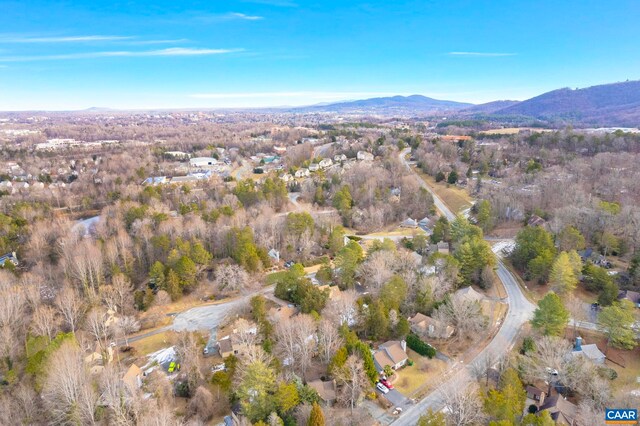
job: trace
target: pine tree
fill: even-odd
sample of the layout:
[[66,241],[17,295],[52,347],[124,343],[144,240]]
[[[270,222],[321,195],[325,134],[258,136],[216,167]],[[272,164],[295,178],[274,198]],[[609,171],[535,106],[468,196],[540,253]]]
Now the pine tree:
[[569,320],[570,314],[563,305],[559,297],[554,292],[549,292],[543,299],[538,302],[538,307],[534,312],[534,316],[531,322],[533,327],[541,331],[545,335],[550,335],[557,336],[561,335]]

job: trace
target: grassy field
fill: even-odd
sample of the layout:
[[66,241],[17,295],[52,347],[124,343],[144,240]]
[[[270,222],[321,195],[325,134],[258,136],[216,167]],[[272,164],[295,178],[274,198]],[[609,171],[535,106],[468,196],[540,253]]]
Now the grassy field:
[[445,204],[450,209],[455,213],[458,213],[470,207],[472,203],[472,199],[465,189],[457,187],[457,186],[444,183],[436,183],[433,177],[426,174],[416,167],[415,170],[418,174],[433,190],[442,200]]
[[287,271],[278,271],[280,272],[276,272],[266,275],[265,282],[266,285],[272,285],[279,281],[280,280],[286,275]]
[[368,234],[366,236],[377,237],[381,237],[402,236],[412,236],[418,234],[425,234],[420,228],[396,228],[387,232],[383,232],[385,231]]
[[176,338],[176,334],[172,331],[168,331],[150,336],[135,342],[131,343],[131,345],[139,356],[143,356],[159,350],[174,345]]
[[446,367],[446,362],[436,359],[429,359],[418,354],[411,349],[407,349],[407,353],[410,359],[414,362],[414,366],[407,366],[396,372],[397,377],[394,378],[393,383],[394,387],[405,396],[408,396],[427,384],[431,383],[435,384],[435,380],[439,378]]

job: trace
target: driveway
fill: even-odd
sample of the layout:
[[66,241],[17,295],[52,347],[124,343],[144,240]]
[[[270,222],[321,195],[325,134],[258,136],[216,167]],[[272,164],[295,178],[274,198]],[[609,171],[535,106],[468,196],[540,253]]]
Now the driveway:
[[391,389],[387,394],[382,394],[378,389],[377,392],[382,395],[395,407],[402,407],[403,409],[409,404],[409,400],[403,395],[395,389]]

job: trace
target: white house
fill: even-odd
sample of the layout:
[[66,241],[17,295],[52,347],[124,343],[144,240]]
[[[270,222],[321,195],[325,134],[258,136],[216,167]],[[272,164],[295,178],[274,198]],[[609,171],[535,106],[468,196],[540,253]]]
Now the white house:
[[333,161],[329,158],[324,158],[326,159],[322,159],[319,163],[319,167],[323,169],[325,169],[330,167],[333,165]]
[[214,158],[210,157],[198,157],[190,159],[190,165],[194,167],[199,167],[212,166],[216,165],[218,161]]
[[309,169],[305,168],[299,168],[295,173],[295,177],[298,178],[306,177],[310,176],[310,174]]
[[313,163],[309,165],[309,171],[311,172],[315,172],[319,170],[320,169],[320,165],[316,163]]
[[268,252],[268,256],[277,262],[279,262],[280,258],[280,254],[279,251],[274,248],[273,248]]
[[345,161],[347,160],[347,156],[344,154],[338,154],[334,156],[334,162],[340,162]]
[[293,180],[293,176],[291,174],[287,173],[280,176],[280,179],[284,181],[285,183],[290,181]]

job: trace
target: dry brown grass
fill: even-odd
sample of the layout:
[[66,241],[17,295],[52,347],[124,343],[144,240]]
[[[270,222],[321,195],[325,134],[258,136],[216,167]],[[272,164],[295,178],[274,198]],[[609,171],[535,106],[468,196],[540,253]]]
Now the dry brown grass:
[[404,395],[408,396],[426,384],[434,383],[441,377],[441,373],[445,370],[447,366],[445,362],[437,359],[429,359],[418,354],[411,349],[407,349],[407,353],[410,359],[414,362],[414,366],[407,366],[396,372],[392,378],[393,384],[396,389]]
[[416,167],[413,168],[425,182],[438,196],[453,213],[458,213],[470,207],[472,199],[465,189],[452,185],[440,182],[441,183],[436,183],[433,177],[426,174]]

